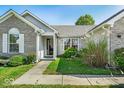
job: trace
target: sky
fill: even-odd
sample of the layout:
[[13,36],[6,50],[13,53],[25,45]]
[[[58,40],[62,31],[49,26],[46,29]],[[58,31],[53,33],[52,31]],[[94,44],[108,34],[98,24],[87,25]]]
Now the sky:
[[4,13],[10,9],[12,9],[20,14],[24,12],[25,10],[29,10],[31,12],[35,15],[42,19],[44,21],[51,25],[74,25],[77,19],[82,15],[88,14],[92,15],[93,19],[94,17],[95,23],[96,25],[100,23],[111,16],[124,8],[124,6],[120,6],[108,5],[110,6],[104,5],[105,6],[101,5],[37,5],[31,6],[33,5],[28,6],[30,5],[24,6],[12,6],[14,5],[8,6],[2,6],[1,4],[0,9],[0,15],[4,14]]

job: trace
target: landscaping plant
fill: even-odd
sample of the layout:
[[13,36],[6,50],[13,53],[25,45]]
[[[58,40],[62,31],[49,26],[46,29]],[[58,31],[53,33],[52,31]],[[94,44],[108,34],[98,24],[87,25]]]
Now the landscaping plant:
[[114,60],[116,64],[120,69],[124,70],[124,48],[118,48],[120,49],[115,49],[114,52]]
[[100,42],[96,42],[93,40],[88,40],[86,43],[86,48],[84,52],[83,50],[83,55],[84,57],[83,58],[85,59],[86,63],[92,66],[97,67],[104,67],[107,63],[108,60],[106,59],[108,59],[107,54],[108,56],[107,47],[107,43],[106,39],[102,39],[100,40],[98,41]]
[[17,66],[22,65],[26,63],[26,57],[22,55],[15,55],[11,57],[10,58],[10,59],[8,63],[8,66],[14,67]]
[[27,55],[27,59],[26,63],[28,64],[32,63],[36,61],[36,55],[33,53]]
[[63,55],[64,58],[71,58],[71,57],[76,55],[77,51],[77,49],[72,47],[67,49],[66,49]]

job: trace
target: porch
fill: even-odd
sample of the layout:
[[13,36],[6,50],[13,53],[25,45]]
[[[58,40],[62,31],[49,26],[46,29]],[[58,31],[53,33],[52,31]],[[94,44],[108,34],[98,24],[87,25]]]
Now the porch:
[[37,36],[37,60],[52,60],[56,59],[57,53],[57,49],[56,51],[57,47],[56,44],[57,46],[57,42],[56,35],[54,34],[48,34],[50,35],[46,34],[41,34],[43,35],[39,34]]

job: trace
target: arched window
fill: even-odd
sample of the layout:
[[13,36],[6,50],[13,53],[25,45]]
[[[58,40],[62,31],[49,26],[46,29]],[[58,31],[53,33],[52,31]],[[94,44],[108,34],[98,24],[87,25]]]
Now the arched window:
[[9,47],[9,52],[19,52],[19,34],[20,34],[18,29],[16,28],[11,28],[8,33],[9,34],[8,38],[9,36],[8,40],[9,38],[9,43],[8,41],[9,45],[8,43]]

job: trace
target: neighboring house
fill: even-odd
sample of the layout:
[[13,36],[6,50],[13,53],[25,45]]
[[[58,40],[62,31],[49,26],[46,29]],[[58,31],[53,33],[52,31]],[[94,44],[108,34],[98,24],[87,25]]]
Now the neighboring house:
[[[39,18],[34,15],[28,11],[23,12],[22,14],[18,14],[18,13],[12,10],[10,10],[8,11],[0,17],[0,54],[2,55],[6,55],[8,56],[16,54],[28,54],[35,53],[37,56],[37,62],[38,60],[47,59],[54,59],[59,55],[63,54],[65,49],[67,49],[69,47],[73,47],[78,49],[78,50],[84,47],[85,47],[85,42],[87,39],[85,38],[89,37],[92,38],[97,41],[102,38],[102,36],[107,38],[108,42],[108,49],[113,51],[113,50],[117,48],[124,47],[124,10],[122,10],[113,16],[106,20],[100,24],[96,26],[90,25],[92,26],[87,25],[87,26],[64,25],[50,25],[43,21]],[[107,23],[107,27],[106,25]]]

